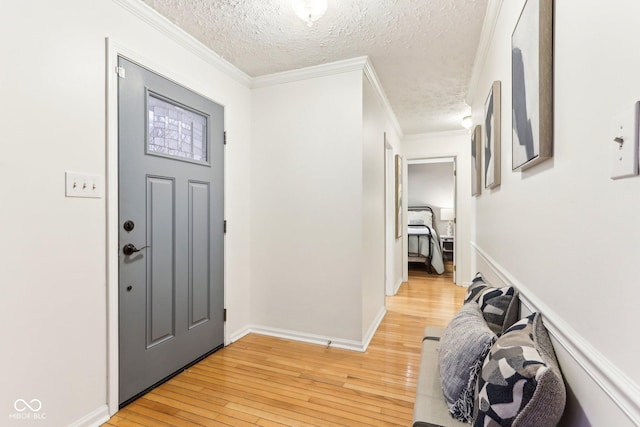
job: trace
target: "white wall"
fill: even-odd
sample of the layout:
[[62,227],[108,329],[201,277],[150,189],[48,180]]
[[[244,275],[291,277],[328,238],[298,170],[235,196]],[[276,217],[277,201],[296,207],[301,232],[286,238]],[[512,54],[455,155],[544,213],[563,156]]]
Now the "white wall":
[[363,239],[362,243],[363,259],[362,282],[362,303],[363,311],[362,336],[366,339],[370,339],[378,324],[385,309],[385,174],[385,134],[387,139],[397,138],[383,106],[381,99],[367,76],[363,80],[363,192],[362,196],[363,208]]
[[[634,102],[640,99],[640,50],[632,48],[640,36],[637,18],[640,14],[640,3],[635,0],[616,0],[602,4],[572,0],[555,1],[555,32],[554,158],[523,173],[511,172],[511,66],[510,37],[525,0],[504,1],[484,65],[477,70],[477,84],[471,100],[476,124],[482,115],[482,106],[493,81],[502,81],[502,185],[494,191],[484,192],[476,201],[477,226],[474,239],[478,249],[474,257],[480,269],[489,264],[498,272],[527,289],[529,299],[536,300],[556,339],[561,341],[565,376],[584,412],[562,425],[623,425],[606,418],[621,415],[606,412],[611,402],[599,404],[594,398],[605,391],[640,424],[640,365],[636,362],[640,344],[634,331],[635,303],[640,296],[637,279],[640,275],[640,229],[637,218],[640,207],[640,178],[613,181],[608,177],[611,142],[610,121],[613,114],[623,109],[631,113]],[[601,383],[602,390],[593,391],[596,383]]]
[[[456,159],[456,217],[457,221],[455,234],[456,238],[455,246],[456,256],[456,283],[460,285],[468,284],[475,273],[472,268],[470,253],[470,239],[472,227],[471,205],[472,206],[470,175],[471,166],[470,145],[470,138],[467,131],[459,131],[405,136],[402,142],[402,150],[406,161],[431,158],[452,157]],[[407,260],[406,251],[402,250],[404,280],[407,280]],[[402,242],[406,248],[406,232]],[[407,168],[405,164],[405,182],[407,182],[406,172]],[[409,197],[406,189],[404,197]]]
[[246,164],[249,153],[250,90],[109,0],[64,0],[56,2],[13,2],[4,4],[0,19],[0,56],[12,64],[2,68],[0,82],[2,130],[0,165],[0,281],[2,289],[0,307],[3,341],[0,364],[5,368],[0,389],[3,425],[25,425],[25,421],[9,419],[15,399],[39,399],[42,403],[41,415],[46,414],[46,421],[38,425],[69,425],[85,417],[84,424],[96,422],[105,416],[107,399],[107,340],[106,217],[107,199],[71,199],[64,196],[64,170],[94,173],[106,177],[105,37],[109,36],[133,51],[141,53],[170,76],[226,106],[226,128],[231,138],[226,154],[226,213],[231,222],[226,241],[226,296],[229,312],[228,333],[248,323],[249,260],[248,251],[249,169]]
[[253,96],[252,199],[252,263],[252,320],[251,331],[319,343],[331,342],[335,346],[359,350],[366,348],[385,312],[385,133],[389,146],[397,145],[399,140],[390,110],[386,107],[384,94],[378,88],[375,72],[364,57],[351,60],[262,77],[256,80]]
[[360,342],[362,336],[363,196],[362,70],[256,88],[253,94],[253,141],[250,167],[252,172],[252,192],[251,218],[252,324],[263,331],[277,331],[289,336],[294,335],[324,337],[328,340]]
[[454,165],[453,161],[439,162],[433,162],[408,164],[407,173],[408,178],[407,182],[408,202],[408,207],[417,206],[431,206],[434,211],[433,224],[440,235],[446,235],[448,221],[440,221],[440,212],[442,208],[454,208],[455,194]]

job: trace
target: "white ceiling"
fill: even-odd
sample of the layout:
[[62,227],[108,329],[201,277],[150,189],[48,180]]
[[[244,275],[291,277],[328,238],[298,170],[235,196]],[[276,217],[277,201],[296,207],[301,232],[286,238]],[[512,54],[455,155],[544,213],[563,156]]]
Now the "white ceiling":
[[470,112],[464,101],[471,77],[472,68],[488,0],[329,0],[327,13],[310,28],[294,14],[290,0],[142,0],[238,68],[253,77],[363,56],[369,56],[404,133],[409,134],[461,129],[460,119]]

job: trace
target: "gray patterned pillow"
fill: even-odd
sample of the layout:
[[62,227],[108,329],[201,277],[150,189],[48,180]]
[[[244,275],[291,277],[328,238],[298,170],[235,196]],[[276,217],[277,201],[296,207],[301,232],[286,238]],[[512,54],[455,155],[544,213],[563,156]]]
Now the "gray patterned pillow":
[[440,376],[444,395],[451,413],[454,417],[462,421],[470,422],[473,414],[473,403],[476,380],[484,359],[497,337],[487,326],[477,303],[472,302],[463,306],[446,328],[440,341],[438,361]]
[[472,301],[476,301],[478,297],[480,292],[490,286],[486,280],[483,276],[481,272],[477,272],[477,273],[473,279],[471,284],[467,290],[464,301],[466,303]]
[[480,272],[476,275],[467,291],[465,298],[465,303],[472,301],[477,302],[481,308],[482,312],[487,323],[491,330],[499,336],[508,328],[517,321],[519,312],[519,292],[515,287],[510,286],[499,288],[493,287],[488,284]]
[[486,358],[478,381],[473,422],[473,427],[497,427],[501,426],[520,427],[555,427],[563,414],[566,398],[566,391],[551,342],[539,314],[535,313],[519,321],[510,328],[498,339]]

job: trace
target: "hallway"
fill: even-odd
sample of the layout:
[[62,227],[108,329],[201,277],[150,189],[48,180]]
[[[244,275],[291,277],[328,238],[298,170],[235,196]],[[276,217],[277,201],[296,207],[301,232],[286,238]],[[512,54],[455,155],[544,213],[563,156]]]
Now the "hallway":
[[419,364],[422,332],[426,325],[445,325],[462,304],[466,288],[454,286],[450,272],[437,277],[412,268],[408,283],[404,282],[396,296],[387,298],[387,314],[366,352],[360,353],[251,334],[219,351],[118,412],[105,426],[192,426],[208,425],[250,426],[316,426],[411,425],[413,404]]

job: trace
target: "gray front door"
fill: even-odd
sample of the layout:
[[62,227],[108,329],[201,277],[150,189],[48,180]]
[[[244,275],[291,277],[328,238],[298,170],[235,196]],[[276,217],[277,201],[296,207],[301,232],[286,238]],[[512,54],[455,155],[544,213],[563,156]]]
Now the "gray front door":
[[121,406],[202,356],[224,345],[223,288],[223,160],[224,150],[223,107],[120,57],[120,73],[118,93],[119,161],[119,399]]

